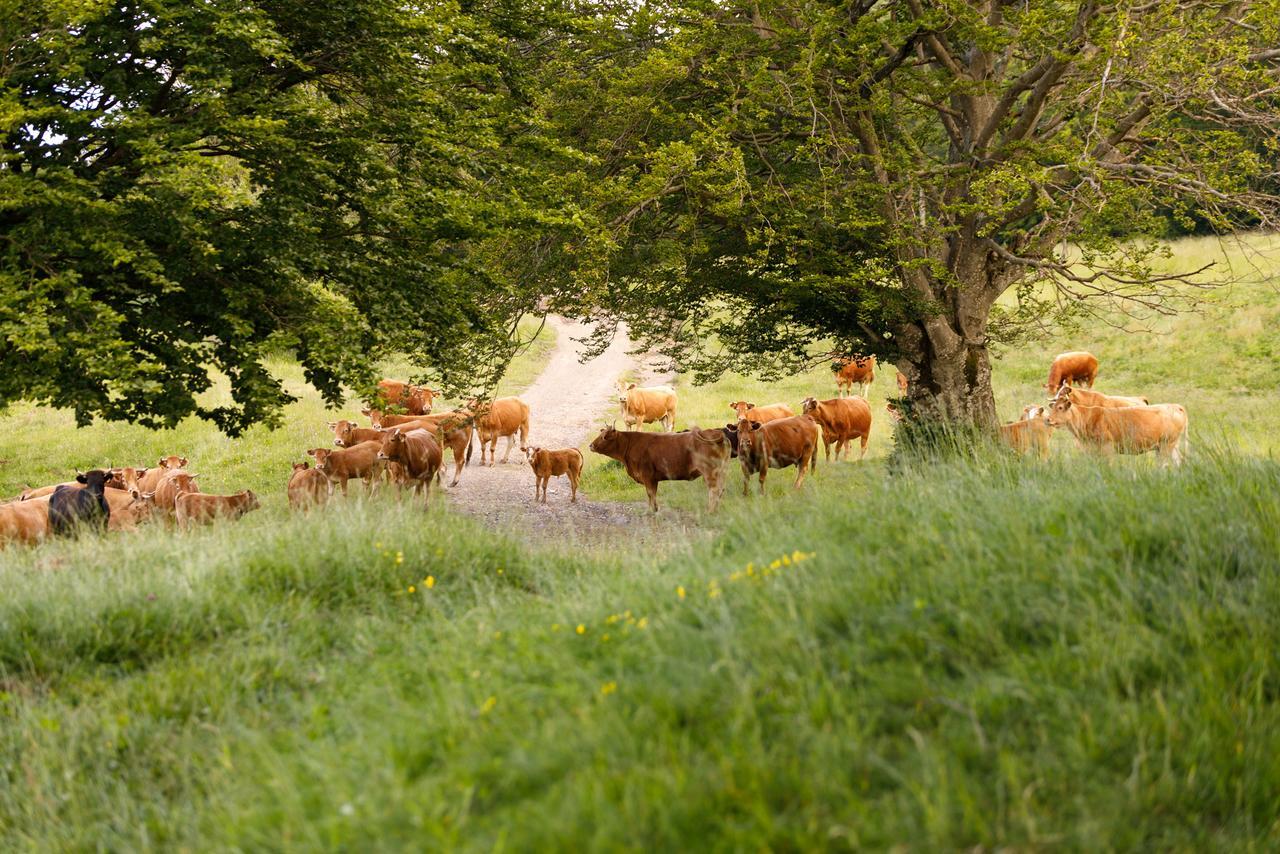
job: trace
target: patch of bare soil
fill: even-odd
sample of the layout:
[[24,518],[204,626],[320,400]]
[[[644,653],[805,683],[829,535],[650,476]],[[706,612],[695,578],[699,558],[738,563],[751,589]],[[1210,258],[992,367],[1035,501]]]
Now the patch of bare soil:
[[[622,531],[643,535],[654,529],[654,520],[642,500],[635,504],[592,501],[579,489],[577,503],[570,503],[570,487],[565,476],[551,479],[546,505],[534,501],[535,476],[516,442],[505,464],[502,460],[508,440],[499,439],[496,467],[479,466],[478,437],[470,465],[465,466],[458,486],[445,491],[452,507],[491,524],[534,539],[553,539],[564,544],[598,543]],[[579,361],[583,348],[578,340],[590,333],[592,327],[554,316],[547,319],[557,336],[557,344],[545,369],[519,397],[531,407],[529,445],[553,449],[579,447],[598,430],[599,421],[618,410],[615,382],[623,373],[636,368],[643,383],[668,382],[671,375],[656,373],[646,359],[637,359],[628,353],[634,346],[621,328],[607,351],[585,363]],[[446,453],[446,482],[454,467],[450,454]],[[637,485],[637,494],[643,499],[643,490]]]

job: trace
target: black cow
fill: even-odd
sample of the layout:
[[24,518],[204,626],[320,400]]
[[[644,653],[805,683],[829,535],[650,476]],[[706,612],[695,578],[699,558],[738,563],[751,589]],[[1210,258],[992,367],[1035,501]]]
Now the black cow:
[[104,495],[105,482],[111,478],[111,471],[92,470],[76,476],[76,481],[84,486],[59,485],[49,499],[49,522],[51,534],[57,535],[73,533],[79,525],[93,526],[101,530],[106,530],[110,513],[110,507]]

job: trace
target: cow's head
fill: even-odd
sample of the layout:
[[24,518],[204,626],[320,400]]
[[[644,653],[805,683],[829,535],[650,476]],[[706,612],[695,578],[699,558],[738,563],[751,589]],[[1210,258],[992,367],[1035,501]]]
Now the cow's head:
[[1045,419],[1047,424],[1052,427],[1064,426],[1070,421],[1072,402],[1069,394],[1059,393],[1053,400],[1046,413]]
[[398,430],[393,430],[386,433],[383,438],[377,456],[379,460],[400,460],[405,446],[405,435]]
[[327,473],[330,456],[333,450],[329,448],[314,448],[307,450],[306,453],[315,459],[315,466],[316,470]]
[[595,439],[593,439],[589,447],[592,451],[603,454],[608,454],[609,452],[617,449],[620,443],[620,432],[613,426],[603,427]]
[[156,509],[154,498],[155,492],[144,492],[135,487],[128,490],[131,499],[128,509],[133,515],[134,520],[139,523],[149,520],[153,515]]
[[1020,421],[1033,420],[1042,418],[1045,413],[1044,407],[1036,404],[1030,404],[1025,406],[1022,412]]
[[128,490],[137,489],[139,479],[147,473],[147,468],[125,467],[122,468],[112,469],[113,476],[111,485]]
[[158,462],[158,466],[167,469],[180,469],[185,467],[188,463],[187,457],[180,457],[176,455],[171,455],[161,458]]
[[357,426],[354,422],[347,420],[340,420],[329,425],[335,433],[334,444],[339,447],[348,447],[352,444],[353,432]]
[[239,505],[241,513],[246,513],[252,510],[257,509],[261,506],[256,494],[251,490],[247,489],[238,494],[241,500]]
[[176,494],[179,495],[186,492],[199,492],[200,490],[196,480],[200,475],[196,474],[191,474],[184,471],[179,471],[174,473],[171,477],[172,482],[176,488]]
[[424,386],[411,386],[408,401],[410,411],[418,411],[424,414],[430,413],[435,397],[438,396],[439,392]]
[[300,471],[304,471],[310,468],[310,464],[307,460],[303,462],[296,462],[292,464],[292,469],[295,474]]
[[616,386],[618,393],[618,398],[620,403],[625,403],[628,398],[629,392],[637,387],[636,383],[623,380],[618,380]]
[[735,411],[739,418],[744,417],[749,410],[756,408],[755,404],[740,400],[729,404],[729,408]]
[[87,472],[77,473],[75,480],[79,483],[84,484],[90,492],[101,493],[112,476],[110,470],[95,469]]
[[816,410],[818,406],[817,400],[813,397],[806,397],[802,402],[802,414],[808,414]]
[[740,418],[737,423],[737,429],[739,453],[744,455],[752,451],[755,445],[759,440],[758,433],[762,426],[762,422]]

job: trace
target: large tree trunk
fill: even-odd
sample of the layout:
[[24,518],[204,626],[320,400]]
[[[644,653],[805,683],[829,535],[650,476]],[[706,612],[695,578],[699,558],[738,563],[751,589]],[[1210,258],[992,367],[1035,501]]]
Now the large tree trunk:
[[999,423],[995,406],[988,349],[987,324],[995,291],[985,270],[976,270],[962,286],[944,289],[941,313],[897,328],[894,333],[902,354],[899,367],[909,380],[909,394],[916,415],[928,419],[992,429]]

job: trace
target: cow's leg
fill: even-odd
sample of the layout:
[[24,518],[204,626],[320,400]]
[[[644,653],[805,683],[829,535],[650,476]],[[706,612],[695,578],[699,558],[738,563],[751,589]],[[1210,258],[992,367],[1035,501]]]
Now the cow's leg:
[[799,489],[803,483],[809,462],[809,455],[802,455],[796,464],[797,470],[797,475],[793,485],[793,489]]
[[342,494],[345,498],[348,494],[348,479],[344,478],[340,481]]
[[751,473],[750,469],[744,464],[742,468],[743,472],[743,496],[749,496],[750,493],[749,488]]
[[644,484],[646,489],[649,506],[652,512],[656,514],[658,511],[658,503],[656,498],[657,492],[657,481],[651,481]]
[[759,472],[759,489],[761,496],[765,495],[765,486],[768,468],[768,459],[767,456],[762,460]]
[[[823,434],[823,439],[825,454],[825,459],[830,463],[831,455],[831,447],[833,441],[824,429]],[[839,450],[837,446],[837,461],[839,461],[838,450]]]
[[464,463],[464,457],[466,446],[460,447],[461,442],[455,442],[453,449],[453,453],[455,465],[453,478],[450,484],[450,487],[456,486],[459,482]]
[[[512,433],[507,436],[507,444],[502,461],[505,465],[508,461],[510,452],[516,443],[516,434]],[[523,446],[523,440],[522,442],[522,448]]]
[[862,461],[865,457],[867,450],[869,438],[869,433],[863,433],[860,439],[861,447],[859,461]]
[[580,473],[575,473],[571,470],[568,474],[571,488],[571,503],[576,503],[576,494],[580,477]]
[[717,507],[725,486],[725,480],[723,469],[716,467],[705,472],[705,477],[707,482],[708,496],[708,513],[714,513]]

